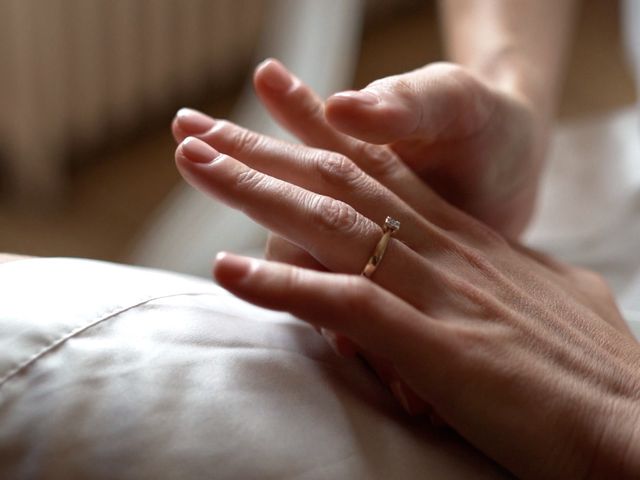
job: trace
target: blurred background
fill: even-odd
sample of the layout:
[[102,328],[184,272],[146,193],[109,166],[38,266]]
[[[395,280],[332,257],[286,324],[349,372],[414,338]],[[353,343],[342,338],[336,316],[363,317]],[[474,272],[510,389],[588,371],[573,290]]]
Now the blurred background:
[[[442,59],[435,0],[0,0],[0,251],[43,256],[77,256],[154,266],[207,276],[215,252],[222,248],[259,253],[265,233],[235,214],[188,189],[179,178],[173,163],[174,144],[168,127],[177,108],[187,105],[273,135],[286,136],[268,120],[248,85],[253,67],[266,56],[278,57],[322,95],[353,86],[360,87],[375,79]],[[585,0],[583,5],[558,120],[565,124],[634,105],[635,87],[624,57],[620,29],[622,15],[617,1]]]

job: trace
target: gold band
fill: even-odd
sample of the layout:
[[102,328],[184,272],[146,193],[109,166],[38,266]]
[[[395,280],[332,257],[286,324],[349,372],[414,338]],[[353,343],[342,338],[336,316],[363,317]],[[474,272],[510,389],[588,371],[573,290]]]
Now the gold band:
[[390,241],[391,237],[400,227],[400,222],[390,217],[386,217],[383,228],[383,234],[376,246],[372,255],[362,271],[361,275],[370,278],[374,273],[381,262]]

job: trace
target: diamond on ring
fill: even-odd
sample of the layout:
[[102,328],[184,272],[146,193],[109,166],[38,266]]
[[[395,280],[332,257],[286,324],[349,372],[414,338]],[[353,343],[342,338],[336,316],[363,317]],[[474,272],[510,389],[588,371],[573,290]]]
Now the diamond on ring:
[[384,225],[392,231],[394,232],[398,231],[400,227],[400,223],[398,220],[394,219],[391,217],[387,216],[385,219]]

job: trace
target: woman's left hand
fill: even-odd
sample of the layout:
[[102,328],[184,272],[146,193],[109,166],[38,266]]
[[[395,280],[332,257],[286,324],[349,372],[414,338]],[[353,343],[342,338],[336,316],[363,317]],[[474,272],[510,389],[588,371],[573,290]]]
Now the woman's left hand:
[[[636,463],[640,385],[638,370],[640,351],[619,314],[607,286],[594,274],[563,265],[510,243],[479,222],[445,203],[425,186],[418,203],[400,197],[363,172],[352,160],[341,154],[285,143],[248,131],[226,121],[216,121],[200,138],[187,138],[176,150],[177,165],[184,177],[196,187],[238,209],[310,254],[320,267],[332,273],[226,255],[218,260],[215,273],[221,284],[239,296],[261,306],[288,311],[313,324],[346,334],[365,350],[379,354],[392,365],[400,377],[451,426],[472,443],[520,477],[573,478],[611,474],[619,478],[640,468]],[[382,234],[380,225],[388,214],[403,224],[372,280],[358,276]]]

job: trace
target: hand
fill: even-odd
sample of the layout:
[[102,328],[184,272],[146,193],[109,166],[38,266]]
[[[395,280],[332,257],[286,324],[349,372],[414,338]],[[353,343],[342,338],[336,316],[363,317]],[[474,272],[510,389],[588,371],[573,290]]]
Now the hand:
[[[304,250],[330,273],[227,255],[220,258],[214,272],[219,282],[237,295],[258,305],[287,311],[314,324],[346,334],[365,350],[378,353],[391,363],[404,381],[461,435],[521,478],[631,477],[639,471],[637,445],[640,386],[637,369],[640,359],[639,347],[627,331],[604,283],[592,274],[563,265],[512,246],[485,225],[441,202],[426,186],[417,204],[401,198],[366,174],[344,155],[287,144],[250,132],[225,121],[216,121],[204,137],[222,153],[196,138],[186,139],[176,150],[176,162],[183,176],[193,185],[236,208]],[[388,213],[403,223],[372,281],[358,275],[382,233],[378,225]]]
[[[361,141],[339,132],[326,121],[322,102],[313,91],[289,73],[277,61],[266,61],[256,69],[254,80],[256,91],[271,113],[284,125],[300,137],[306,143],[339,152],[355,160],[359,167],[408,202],[415,204],[426,202],[435,207],[443,200],[430,190],[424,188],[423,181],[403,163],[397,154],[390,148]],[[232,144],[242,144],[248,155],[252,148],[262,148],[261,139],[250,132],[228,124],[215,123],[212,118],[190,109],[181,109],[172,123],[172,131],[177,143],[190,136],[195,136],[222,150],[232,148]],[[318,328],[331,346],[342,356],[350,357],[358,353],[364,357],[383,383],[388,386],[407,411],[413,415],[429,411],[428,406],[418,400],[412,391],[401,382],[390,365],[372,352],[364,352],[341,334]],[[268,238],[265,258],[317,270],[324,270],[323,266],[306,251],[277,235],[271,233]],[[326,169],[336,169],[335,174],[340,174],[340,165],[327,165]],[[438,215],[439,208],[432,208],[432,215]],[[434,423],[441,423],[437,416],[433,416]],[[454,209],[448,207],[449,215],[454,215]],[[446,224],[447,220],[443,218],[442,223]]]
[[[531,216],[546,143],[546,133],[544,126],[525,96],[511,89],[493,87],[464,68],[451,64],[442,63],[432,64],[408,73],[377,80],[361,91],[348,91],[331,96],[324,105],[312,92],[275,60],[268,60],[257,68],[255,76],[256,91],[271,113],[290,131],[309,145],[340,151],[344,139],[336,145],[335,133],[325,134],[331,129],[372,144],[383,145],[395,154],[446,200],[481,220],[508,237],[515,238],[522,232]],[[325,116],[328,123],[318,132],[313,132]]]
[[[408,202],[413,204],[428,203],[432,217],[437,217],[440,211],[448,211],[447,216],[458,216],[462,218],[463,214],[450,207],[446,207],[442,199],[424,186],[424,182],[409,169],[392,150],[384,146],[375,145],[352,138],[337,131],[327,123],[323,115],[322,102],[309,88],[287,73],[283,79],[281,67],[277,63],[267,62],[263,67],[257,69],[255,79],[256,90],[272,113],[278,115],[283,124],[299,125],[297,132],[308,144],[322,146],[340,152],[356,161],[357,165]],[[262,156],[264,138],[227,122],[217,122],[211,117],[190,109],[181,109],[172,123],[172,131],[177,143],[191,135],[196,136],[218,149],[229,152],[239,145],[243,148],[243,158],[250,158],[254,149],[258,157]],[[433,423],[439,426],[443,422],[398,376],[393,366],[373,352],[366,352],[342,334],[320,327],[316,328],[337,353],[345,357],[351,357],[360,354],[410,415],[429,414]],[[321,271],[327,269],[305,250],[278,235],[269,233],[265,258]],[[276,92],[286,92],[286,99],[277,110],[268,102],[275,100],[263,92],[270,89]],[[334,176],[343,175],[349,176],[350,172],[334,161],[323,167]],[[441,223],[455,229],[454,224],[443,217]],[[279,142],[280,148],[287,148],[285,143]],[[442,202],[443,209],[435,208]]]

